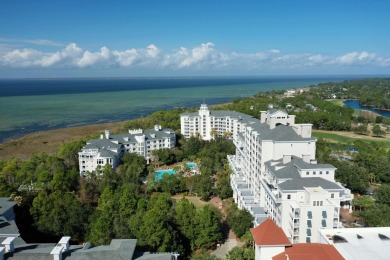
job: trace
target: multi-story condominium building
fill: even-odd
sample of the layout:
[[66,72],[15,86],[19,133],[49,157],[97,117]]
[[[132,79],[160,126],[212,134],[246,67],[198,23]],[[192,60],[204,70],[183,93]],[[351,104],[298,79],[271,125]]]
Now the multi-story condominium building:
[[171,129],[161,129],[161,126],[157,125],[153,129],[145,130],[139,129],[131,130],[126,134],[121,134],[111,135],[108,130],[105,131],[105,135],[101,135],[100,139],[93,139],[87,142],[86,144],[79,153],[79,165],[80,175],[84,175],[88,172],[95,171],[98,166],[103,166],[109,163],[114,168],[116,168],[120,162],[121,156],[125,153],[135,153],[144,157],[149,162],[151,155],[151,151],[166,148],[173,148],[176,143],[176,133]]
[[181,115],[181,126],[182,134],[187,138],[194,135],[198,135],[206,140],[212,139],[216,134],[227,135],[232,138],[236,148],[236,154],[228,157],[230,166],[233,172],[231,176],[231,183],[234,199],[241,209],[246,208],[255,218],[255,225],[259,225],[268,217],[272,218],[278,226],[282,227],[292,243],[318,241],[318,228],[336,228],[340,226],[339,217],[340,207],[350,208],[350,203],[353,197],[350,191],[334,180],[336,168],[331,165],[317,164],[315,157],[316,149],[316,139],[311,137],[312,124],[295,124],[295,116],[287,114],[284,110],[272,109],[265,111],[261,111],[260,120],[241,113],[229,111],[211,111],[203,104],[198,113],[186,113]]

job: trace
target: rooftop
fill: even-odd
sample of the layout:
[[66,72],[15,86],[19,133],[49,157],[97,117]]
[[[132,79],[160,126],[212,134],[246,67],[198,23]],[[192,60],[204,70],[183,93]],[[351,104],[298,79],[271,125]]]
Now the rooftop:
[[287,260],[285,259],[294,260],[303,260],[301,259],[310,260],[342,260],[345,258],[331,245],[316,243],[308,243],[306,244],[295,244],[290,247],[286,247],[285,251],[271,258],[274,260]]
[[390,235],[390,227],[373,227],[371,228],[356,228],[334,229],[323,229],[319,230],[321,235],[321,240],[335,247],[345,259],[373,259],[389,259]]
[[255,241],[256,245],[267,246],[273,245],[277,246],[278,245],[282,246],[285,245],[291,245],[291,243],[285,234],[283,230],[274,223],[272,219],[269,218],[263,222],[255,228],[251,228],[250,230]]

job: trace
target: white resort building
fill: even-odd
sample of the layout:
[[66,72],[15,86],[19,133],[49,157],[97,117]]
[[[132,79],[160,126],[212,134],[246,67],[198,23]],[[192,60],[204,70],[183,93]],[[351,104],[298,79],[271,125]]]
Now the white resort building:
[[176,135],[174,130],[170,129],[161,129],[161,125],[155,125],[154,129],[144,130],[140,129],[130,130],[128,134],[121,134],[111,135],[108,130],[105,131],[105,135],[101,135],[100,139],[93,139],[87,142],[86,144],[79,153],[79,165],[80,175],[84,176],[88,172],[95,171],[98,166],[102,166],[109,164],[115,169],[119,164],[122,155],[126,153],[135,153],[145,158],[149,162],[151,155],[151,151],[156,150],[175,147],[176,141]]
[[353,197],[350,191],[334,180],[336,168],[331,165],[323,164],[317,164],[315,157],[316,149],[316,139],[311,137],[312,124],[295,124],[295,116],[287,114],[285,110],[272,109],[265,111],[261,111],[260,120],[245,114],[232,111],[221,111],[208,110],[207,105],[202,104],[198,113],[186,113],[181,115],[181,132],[185,138],[198,135],[206,140],[210,140],[217,134],[224,135],[232,138],[236,148],[236,154],[228,156],[229,164],[233,172],[231,176],[231,184],[235,201],[241,209],[246,208],[255,218],[255,227],[269,217],[285,232],[292,243],[319,242],[319,228],[338,228],[342,226],[339,220],[340,207],[350,208],[350,203]]

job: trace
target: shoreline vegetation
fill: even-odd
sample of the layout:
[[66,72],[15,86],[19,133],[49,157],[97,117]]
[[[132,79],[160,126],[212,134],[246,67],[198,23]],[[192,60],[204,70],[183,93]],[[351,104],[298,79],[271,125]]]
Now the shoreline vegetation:
[[[46,153],[49,155],[56,155],[62,145],[74,141],[87,139],[91,136],[95,136],[104,133],[104,131],[108,129],[112,132],[119,132],[127,122],[140,119],[142,118],[135,118],[123,121],[98,124],[93,124],[81,126],[61,128],[57,129],[40,131],[28,134],[24,136],[6,141],[0,144],[0,160],[8,160],[14,157],[24,160],[29,158],[32,154],[41,152]],[[209,106],[211,108],[215,108],[231,104],[232,103],[223,103],[221,104]]]

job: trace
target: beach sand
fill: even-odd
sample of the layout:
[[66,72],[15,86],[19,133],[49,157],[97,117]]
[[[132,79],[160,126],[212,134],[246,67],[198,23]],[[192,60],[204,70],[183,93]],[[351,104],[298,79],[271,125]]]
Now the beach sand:
[[96,124],[77,127],[64,128],[55,130],[41,131],[27,135],[17,139],[4,142],[0,144],[0,160],[7,160],[14,157],[22,159],[27,159],[35,153],[42,152],[52,155],[56,155],[61,145],[62,144],[74,140],[81,140],[95,134],[103,134],[106,129],[110,130],[112,132],[117,132],[124,123],[125,121],[121,122],[117,122],[101,124]]

